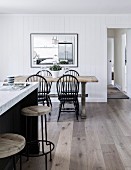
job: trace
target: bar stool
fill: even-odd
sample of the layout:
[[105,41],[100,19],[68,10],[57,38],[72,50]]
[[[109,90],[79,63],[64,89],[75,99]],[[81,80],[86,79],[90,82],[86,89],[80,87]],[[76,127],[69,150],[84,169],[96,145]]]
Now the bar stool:
[[[50,154],[50,161],[52,160],[51,153],[54,148],[55,147],[53,143],[47,139],[47,123],[46,114],[50,113],[51,109],[51,107],[47,106],[41,106],[35,105],[37,106],[32,106],[26,107],[21,110],[21,114],[24,116],[26,116],[26,150],[25,154],[27,157],[27,161],[29,158],[30,157],[44,156],[43,155],[45,156],[45,169],[47,170],[47,154]],[[34,141],[30,141],[28,138],[28,133],[32,133],[27,131],[29,130],[27,129],[28,125],[28,118],[34,117],[35,116],[40,116],[41,118],[41,131],[42,139],[38,139]],[[41,142],[42,148],[42,152],[38,151],[40,152],[37,154],[33,154],[29,153],[29,146],[34,143],[38,143],[38,147],[39,146]],[[44,115],[45,123],[45,137],[44,139],[43,124],[43,117]],[[49,147],[47,150],[47,146]]]
[[[13,160],[13,162],[14,170],[16,170],[15,155],[21,151],[25,146],[25,138],[22,136],[17,134],[9,133],[3,133],[5,134],[0,134],[0,158],[4,158],[12,156]],[[21,155],[20,153],[20,170],[22,170],[22,166]]]

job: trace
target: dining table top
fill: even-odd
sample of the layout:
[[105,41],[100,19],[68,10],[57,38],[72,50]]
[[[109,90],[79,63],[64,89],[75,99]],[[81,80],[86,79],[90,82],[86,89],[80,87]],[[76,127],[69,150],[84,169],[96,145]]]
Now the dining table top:
[[[76,76],[76,78],[77,78],[79,82],[87,83],[88,82],[98,82],[98,79],[94,76]],[[16,82],[25,82],[28,77],[28,75],[23,75],[25,76],[16,76],[15,79]],[[50,76],[51,77],[45,77],[48,83],[49,82],[58,82],[56,81],[60,78],[58,77],[59,78],[54,78]]]

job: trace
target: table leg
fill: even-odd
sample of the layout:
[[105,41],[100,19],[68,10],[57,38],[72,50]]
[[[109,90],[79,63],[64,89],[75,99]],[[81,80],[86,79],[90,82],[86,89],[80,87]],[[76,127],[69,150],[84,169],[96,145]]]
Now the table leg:
[[81,84],[81,118],[85,119],[86,118],[86,114],[85,101],[85,92],[86,84],[87,83],[83,82]]

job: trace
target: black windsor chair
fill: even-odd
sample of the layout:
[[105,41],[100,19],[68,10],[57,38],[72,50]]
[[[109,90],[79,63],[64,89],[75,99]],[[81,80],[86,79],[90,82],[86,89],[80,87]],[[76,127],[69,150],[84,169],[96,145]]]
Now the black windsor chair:
[[[60,116],[61,112],[65,112],[70,111],[70,112],[75,111],[77,120],[78,120],[79,110],[78,94],[79,90],[79,83],[76,77],[72,75],[68,74],[64,74],[66,75],[61,76],[58,80],[56,84],[58,96],[58,100],[60,101],[59,109],[59,113],[57,121],[59,121]],[[65,108],[65,103],[73,103],[74,105],[73,111],[72,109],[68,110],[70,108]]]

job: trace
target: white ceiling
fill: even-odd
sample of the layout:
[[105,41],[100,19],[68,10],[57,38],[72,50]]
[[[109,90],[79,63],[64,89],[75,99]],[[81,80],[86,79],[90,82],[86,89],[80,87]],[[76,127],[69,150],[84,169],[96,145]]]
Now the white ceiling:
[[0,0],[0,13],[3,14],[127,14],[131,13],[131,0]]

